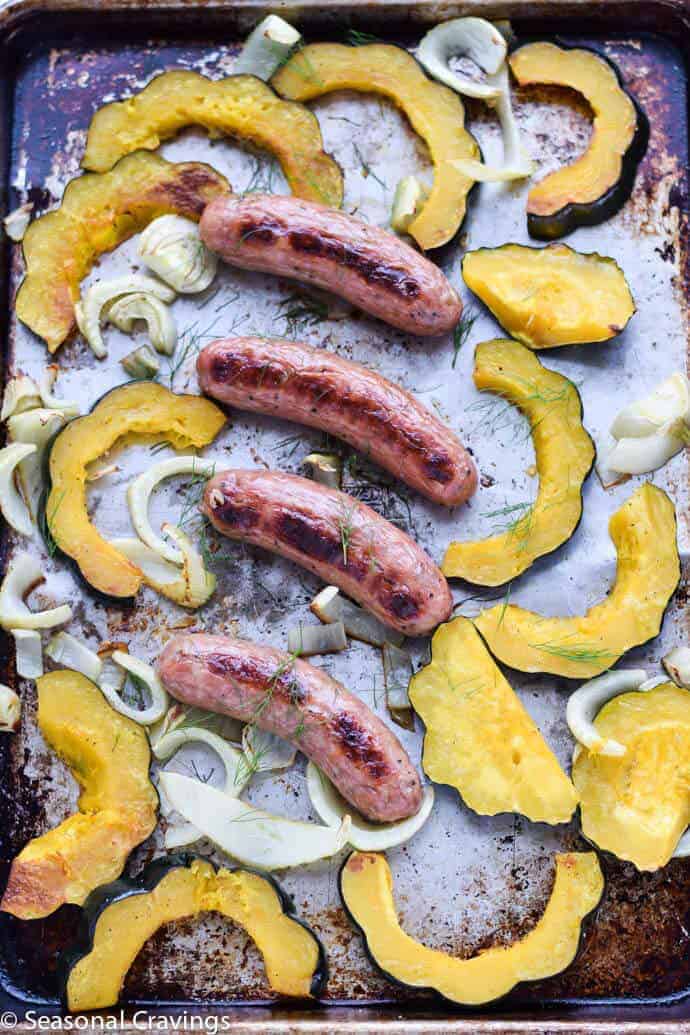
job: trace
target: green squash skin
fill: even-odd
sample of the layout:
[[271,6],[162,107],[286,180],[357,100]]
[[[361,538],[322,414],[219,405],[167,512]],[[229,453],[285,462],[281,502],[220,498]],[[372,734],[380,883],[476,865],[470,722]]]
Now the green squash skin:
[[[432,986],[410,986],[383,968],[376,960],[369,947],[366,932],[359,925],[348,909],[342,889],[342,876],[350,856],[348,856],[340,867],[338,879],[338,888],[345,913],[362,940],[366,955],[376,970],[389,981],[400,988],[410,988],[419,993],[432,993],[439,1004],[448,1004],[456,1011],[477,1014],[488,1006],[503,1002],[514,994],[524,985],[529,985],[529,981],[519,982],[503,995],[482,1004],[465,1004],[449,999]],[[605,868],[601,866],[604,879],[604,887],[599,902],[583,919],[580,925],[580,933],[577,947],[572,959],[564,973],[573,966],[583,949],[585,940],[590,929],[595,926],[600,911],[605,903],[608,885]],[[601,863],[601,856],[597,848],[595,852]],[[587,850],[593,850],[588,843]],[[537,981],[545,979],[533,979]]]
[[[595,201],[588,203],[570,203],[551,215],[532,215],[528,213],[527,226],[530,237],[540,240],[549,241],[568,235],[581,226],[595,226],[613,217],[627,201],[633,190],[638,166],[647,150],[650,128],[647,116],[634,96],[626,89],[619,70],[614,62],[594,48],[578,45],[566,44],[556,38],[545,42],[553,42],[563,49],[588,50],[613,69],[620,87],[633,103],[637,116],[637,127],[632,141],[622,160],[622,169],[620,179]],[[544,41],[538,38],[521,40],[519,44],[510,48],[510,54],[529,42]]]
[[[92,951],[97,923],[103,912],[112,905],[130,896],[150,893],[170,871],[179,868],[187,868],[196,860],[208,865],[209,859],[194,854],[176,853],[158,859],[147,865],[137,879],[122,877],[91,892],[83,906],[79,929],[74,944],[60,954],[57,965],[58,985],[63,1004],[68,1010],[67,987],[70,974],[78,962]],[[296,922],[312,936],[318,947],[318,963],[311,982],[311,995],[317,999],[322,994],[329,977],[327,957],[322,943],[310,926],[295,914],[294,901],[269,874],[247,867],[227,868],[231,872],[238,870],[255,874],[270,884],[278,895],[283,913]]]

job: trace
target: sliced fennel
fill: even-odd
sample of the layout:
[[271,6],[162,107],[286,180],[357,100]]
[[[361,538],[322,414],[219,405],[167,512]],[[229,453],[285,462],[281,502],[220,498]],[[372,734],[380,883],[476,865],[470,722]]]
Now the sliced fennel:
[[[400,712],[409,712],[411,719],[412,708],[409,696],[409,685],[413,672],[411,656],[395,644],[386,641],[383,646],[382,650],[387,707],[393,716]],[[402,724],[409,725],[409,720]]]
[[124,369],[132,378],[142,380],[155,378],[160,369],[160,363],[151,349],[148,345],[143,345],[128,353],[120,362]]
[[377,618],[342,595],[336,586],[326,586],[311,602],[310,609],[324,623],[342,622],[346,633],[353,638],[380,647],[389,642],[400,645],[405,637],[383,624]]
[[15,732],[19,729],[21,717],[21,703],[20,699],[14,691],[4,684],[0,684],[0,732]]
[[391,228],[397,233],[406,233],[411,223],[416,217],[429,196],[429,190],[425,184],[414,175],[410,175],[401,179],[397,184],[391,212]]
[[20,372],[9,379],[4,390],[2,406],[0,413],[0,421],[4,421],[13,415],[41,406],[41,397],[39,387],[33,378]]
[[307,625],[300,623],[296,626],[289,629],[287,635],[287,646],[288,652],[306,657],[321,654],[338,652],[346,649],[348,643],[344,626],[341,620],[333,623],[324,625]]
[[289,767],[294,763],[297,751],[293,744],[265,730],[260,729],[253,723],[245,725],[242,734],[242,747],[246,761],[245,768],[248,774],[259,772],[282,770]]
[[313,453],[304,458],[303,464],[308,470],[312,479],[317,482],[333,488],[340,488],[342,479],[342,460],[335,454]]
[[65,413],[60,410],[41,408],[36,408],[12,415],[7,422],[8,434],[11,441],[35,446],[35,451],[27,454],[18,464],[17,473],[22,494],[33,516],[37,516],[39,503],[45,487],[45,458],[46,448],[55,435],[66,423]]
[[[484,19],[472,17],[461,17],[436,25],[421,40],[416,55],[417,59],[431,76],[463,95],[486,100],[494,100],[500,95],[501,87],[490,80],[506,62],[507,44],[505,38],[496,27]],[[454,57],[466,58],[475,64],[487,77],[485,82],[451,71],[449,60]]]
[[59,373],[59,367],[55,364],[49,364],[43,372],[39,388],[42,406],[48,409],[59,411],[68,419],[79,415],[81,411],[79,403],[73,400],[65,400],[57,397],[52,393]]
[[617,441],[604,460],[604,467],[613,472],[632,475],[649,473],[661,467],[684,448],[690,438],[690,384],[684,373],[677,372],[657,386],[649,395],[626,407],[617,415],[610,429],[610,435]]
[[662,660],[663,667],[673,682],[677,685],[690,690],[690,647],[684,646],[682,647],[677,647],[670,651]]
[[164,215],[151,222],[141,234],[138,252],[144,263],[177,292],[185,294],[201,292],[209,287],[215,277],[217,269],[217,256],[209,250],[201,240],[198,225],[193,221],[177,215]]
[[233,70],[234,74],[244,74],[253,75],[267,82],[286,61],[301,39],[299,31],[277,15],[269,15],[260,22],[249,35],[237,59]]
[[183,539],[185,545],[182,569],[160,557],[160,555],[137,538],[124,538],[111,540],[112,545],[141,569],[146,584],[182,606],[193,608],[199,607],[207,601],[214,591],[216,583],[215,575],[205,570],[202,558],[185,535],[176,530]]
[[22,552],[14,556],[10,562],[0,588],[0,626],[8,630],[17,629],[46,629],[69,622],[73,614],[70,606],[66,604],[50,609],[38,612],[31,611],[23,599],[45,578],[39,560],[28,553]]
[[38,451],[35,444],[25,443],[14,443],[0,449],[0,510],[7,523],[17,532],[25,536],[31,536],[33,532],[31,514],[26,504],[17,490],[15,476],[19,464]]
[[647,681],[647,672],[641,670],[614,670],[587,682],[572,694],[568,701],[566,712],[566,720],[573,737],[592,754],[616,757],[624,756],[626,747],[615,740],[602,738],[594,725],[594,719],[603,706],[610,700],[620,694],[634,690],[641,691],[652,688],[644,685]]
[[383,851],[400,845],[408,841],[418,832],[428,819],[434,803],[434,791],[432,786],[425,787],[421,807],[414,816],[389,824],[372,823],[353,811],[352,807],[345,801],[327,777],[310,760],[306,773],[308,793],[313,807],[320,819],[330,827],[336,827],[340,825],[347,814],[351,814],[351,824],[348,836],[348,843],[356,849],[363,851]]
[[15,242],[21,242],[28,227],[34,207],[33,202],[25,202],[7,215],[3,220],[5,232],[10,239]]
[[350,816],[345,816],[339,828],[291,820],[268,813],[238,799],[234,799],[215,788],[176,773],[161,772],[159,776],[160,784],[173,807],[197,827],[224,852],[246,865],[254,866],[263,870],[273,870],[307,864],[331,857],[341,850],[348,841],[351,822]]
[[168,707],[168,696],[153,667],[145,662],[122,651],[114,651],[110,657],[113,662],[135,679],[136,683],[144,686],[150,698],[150,703],[143,708],[136,708],[126,703],[121,696],[121,688],[116,688],[110,680],[101,677],[99,685],[108,702],[119,712],[141,725],[150,725],[160,720],[164,715]]
[[57,665],[80,672],[94,683],[98,683],[102,673],[102,660],[96,653],[75,637],[68,633],[61,631],[52,637],[46,649],[46,655]]
[[175,292],[168,286],[153,278],[138,274],[131,274],[116,278],[97,282],[86,289],[81,298],[75,305],[75,314],[79,329],[94,353],[99,358],[103,358],[108,354],[101,332],[101,326],[106,314],[105,309],[117,299],[129,294],[142,293],[150,294],[164,302],[171,303],[175,297]]
[[150,292],[138,292],[116,299],[107,309],[106,320],[125,333],[131,334],[137,321],[145,322],[151,342],[157,352],[170,356],[174,353],[178,339],[176,323],[168,306]]
[[39,633],[34,630],[14,629],[10,631],[15,641],[16,672],[20,677],[34,680],[43,675],[44,670],[41,638]]
[[160,482],[167,478],[179,475],[189,475],[199,479],[212,477],[215,471],[215,462],[190,456],[177,456],[158,462],[134,479],[128,486],[127,497],[130,514],[135,530],[142,541],[164,559],[178,565],[182,563],[182,554],[180,550],[155,533],[150,523],[148,513],[151,494]]

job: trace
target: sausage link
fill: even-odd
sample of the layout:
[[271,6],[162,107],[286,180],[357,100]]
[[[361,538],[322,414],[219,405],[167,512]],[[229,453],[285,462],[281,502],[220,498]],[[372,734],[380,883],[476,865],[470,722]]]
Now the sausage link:
[[182,634],[169,641],[158,660],[158,672],[164,686],[177,700],[252,723],[290,741],[322,769],[343,796],[365,816],[373,821],[390,822],[416,814],[421,804],[421,787],[418,774],[392,731],[358,698],[318,668],[281,651],[242,640],[202,634]]
[[452,506],[462,503],[475,491],[477,479],[474,464],[458,438],[408,392],[361,365],[308,345],[291,341],[247,337],[218,340],[201,350],[196,365],[202,391],[225,403],[248,411],[271,414],[320,429],[344,440],[436,503]]
[[366,505],[344,493],[295,475],[261,470],[228,470],[213,477],[205,487],[202,509],[216,529],[227,536],[268,549],[302,565],[328,583],[336,585],[387,624],[407,635],[426,635],[449,616],[453,602],[447,582],[435,564],[413,540]]
[[291,278],[320,287],[343,297],[364,311],[399,329],[418,335],[437,335],[450,331],[460,319],[463,304],[443,273],[438,267],[393,234],[325,206],[289,196],[252,194],[247,196],[223,195],[205,207],[200,224],[202,241],[229,264]]

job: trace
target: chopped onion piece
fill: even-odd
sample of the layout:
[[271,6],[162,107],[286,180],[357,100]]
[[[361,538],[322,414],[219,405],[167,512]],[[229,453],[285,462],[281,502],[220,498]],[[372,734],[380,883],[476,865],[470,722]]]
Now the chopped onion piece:
[[259,728],[252,722],[244,726],[242,734],[242,747],[246,760],[246,768],[248,773],[281,770],[289,767],[294,763],[297,751],[293,744],[274,734]]
[[382,649],[385,687],[387,707],[393,721],[404,728],[414,729],[414,715],[410,700],[408,691],[413,669],[411,659],[408,653],[392,643],[385,642]]
[[34,207],[33,202],[25,202],[7,215],[3,220],[4,229],[8,237],[15,242],[21,242],[28,227]]
[[113,687],[110,681],[101,679],[99,685],[105,697],[116,710],[141,725],[151,725],[162,718],[168,707],[168,696],[152,666],[122,651],[114,651],[110,659],[137,681],[145,686],[151,698],[150,704],[142,708],[132,707],[122,700],[121,693]]
[[193,221],[180,216],[170,214],[159,217],[151,222],[141,234],[138,252],[144,263],[176,291],[184,294],[201,292],[211,284],[216,275],[218,258],[201,240],[198,224]]
[[21,710],[21,701],[17,694],[10,688],[4,684],[0,684],[0,732],[15,732],[20,728]]
[[685,374],[678,371],[662,382],[648,395],[620,411],[610,428],[611,435],[616,439],[654,435],[677,420],[686,421],[690,412],[690,384]]
[[129,353],[120,361],[126,372],[134,379],[143,380],[155,378],[160,369],[160,364],[155,355],[148,345],[143,345]]
[[249,35],[235,63],[233,74],[249,74],[268,82],[273,75],[286,61],[301,38],[300,32],[277,15],[269,15],[260,22]]
[[310,471],[310,476],[314,481],[332,488],[340,488],[342,479],[342,460],[335,454],[311,453],[302,462]]
[[107,308],[106,320],[125,333],[131,334],[137,321],[145,321],[150,339],[157,352],[170,356],[174,353],[178,339],[176,323],[168,306],[150,293],[137,292],[120,297]]
[[45,455],[47,447],[57,432],[64,426],[66,419],[64,412],[53,409],[36,408],[16,414],[9,418],[7,426],[10,440],[14,442],[35,445],[35,451],[27,454],[18,464],[17,473],[22,494],[33,516],[37,516],[39,504],[45,487]]
[[380,647],[389,642],[399,645],[403,642],[404,636],[386,626],[375,617],[343,596],[336,586],[328,586],[311,601],[310,609],[324,623],[342,622],[347,635],[355,639]]
[[242,863],[266,870],[273,870],[307,864],[331,857],[341,850],[348,841],[351,822],[350,816],[345,816],[339,828],[291,820],[268,813],[238,799],[233,799],[219,790],[201,782],[176,773],[161,772],[159,776],[160,784],[173,807],[189,821],[194,823],[217,847]]
[[662,664],[665,670],[674,683],[679,686],[685,688],[690,689],[690,647],[685,646],[683,647],[677,647],[670,651],[662,660]]
[[73,614],[71,607],[67,603],[51,609],[33,613],[23,599],[40,583],[44,581],[44,574],[39,560],[26,552],[21,552],[11,559],[0,588],[0,626],[8,630],[17,629],[46,629],[69,622]]
[[2,406],[0,413],[0,421],[4,421],[13,415],[41,406],[41,399],[39,387],[33,378],[23,373],[18,373],[9,379],[4,390]]
[[78,402],[69,400],[65,400],[58,398],[52,393],[59,373],[59,367],[55,364],[50,364],[46,368],[42,376],[39,390],[42,404],[46,408],[62,412],[67,419],[77,416],[81,413],[81,408]]
[[87,288],[80,301],[75,304],[75,315],[79,329],[96,356],[103,359],[108,353],[101,332],[101,325],[106,314],[104,310],[115,300],[125,295],[144,292],[152,295],[161,301],[170,303],[175,299],[175,293],[170,287],[150,277],[138,274],[131,274],[105,281],[99,281]]
[[102,671],[102,660],[96,653],[75,637],[68,633],[61,631],[52,637],[46,649],[46,654],[54,663],[81,673],[93,682],[98,684]]
[[300,623],[295,627],[289,628],[287,638],[287,648],[289,652],[305,656],[338,652],[347,647],[347,639],[343,623],[339,621],[331,624],[323,625],[304,625]]
[[634,690],[643,691],[652,687],[643,687],[647,679],[647,673],[643,670],[613,670],[584,684],[569,697],[566,712],[566,720],[573,737],[592,754],[614,757],[620,757],[626,753],[626,747],[615,740],[602,738],[594,725],[594,719],[603,706],[610,700],[622,693]]
[[506,61],[507,45],[502,33],[486,19],[471,17],[460,17],[435,26],[423,37],[417,50],[416,57],[431,76],[458,92],[467,96],[489,100],[497,98],[500,94],[500,87],[491,81],[481,82],[451,71],[449,59],[453,57],[463,57],[469,59],[490,77],[496,74]]
[[179,549],[167,542],[155,533],[149,521],[148,512],[151,494],[162,480],[178,475],[191,475],[195,478],[211,478],[215,471],[215,462],[189,455],[174,457],[160,461],[138,476],[131,482],[127,490],[127,497],[130,514],[135,530],[142,541],[164,559],[178,565],[182,564],[183,558]]
[[13,629],[11,633],[15,640],[16,671],[20,677],[34,680],[43,675],[44,670],[41,638],[39,633],[35,630]]
[[352,808],[342,797],[328,778],[310,760],[306,773],[307,787],[312,806],[320,819],[330,827],[337,827],[348,813],[352,814],[348,842],[353,848],[363,851],[383,851],[400,845],[410,840],[423,826],[430,815],[434,802],[434,791],[431,785],[425,787],[420,808],[416,814],[403,820],[387,824],[372,823],[356,812]]
[[398,182],[394,197],[391,214],[391,228],[398,233],[406,233],[411,223],[416,217],[429,195],[429,189],[418,177],[411,175],[403,178]]
[[7,523],[16,531],[25,536],[31,536],[33,532],[33,526],[30,512],[26,504],[18,492],[15,481],[15,473],[18,465],[28,457],[37,452],[36,444],[22,443],[14,443],[0,449],[0,510]]

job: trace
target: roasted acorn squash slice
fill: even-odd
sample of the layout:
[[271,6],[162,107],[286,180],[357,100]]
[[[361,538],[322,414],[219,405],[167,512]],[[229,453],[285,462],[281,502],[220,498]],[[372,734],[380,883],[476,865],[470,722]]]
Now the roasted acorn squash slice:
[[664,491],[646,482],[614,514],[609,523],[609,532],[617,553],[617,572],[615,584],[606,600],[589,609],[583,617],[551,618],[505,603],[482,612],[475,620],[475,625],[496,657],[513,668],[528,672],[547,672],[571,678],[589,678],[609,669],[627,651],[658,635],[666,606],[678,585],[680,572],[674,505]]
[[25,920],[47,916],[66,902],[81,905],[94,888],[119,876],[132,849],[147,838],[156,825],[157,796],[149,777],[150,751],[144,728],[114,710],[91,680],[72,670],[53,671],[38,679],[38,725],[46,741],[67,764],[82,788],[78,811],[55,828],[29,842],[12,863],[8,882],[0,908]]
[[611,737],[626,747],[625,754],[618,757],[592,753],[578,745],[573,758],[573,779],[581,797],[581,822],[584,835],[599,847],[635,864],[639,870],[657,870],[670,860],[681,836],[690,823],[690,692],[668,682],[644,693],[634,692],[622,694],[605,705],[593,723],[603,737]]
[[434,167],[434,180],[430,195],[406,230],[424,250],[436,248],[453,238],[464,219],[468,194],[474,182],[453,167],[452,159],[475,159],[481,156],[476,141],[464,127],[464,107],[459,97],[450,89],[429,79],[412,56],[400,47],[384,44],[369,44],[356,47],[327,43],[315,43],[300,49],[272,79],[272,84],[281,96],[297,101],[306,101],[337,90],[379,93],[392,101],[408,118],[413,128],[427,144]]
[[446,577],[459,577],[479,585],[498,586],[520,575],[538,558],[555,550],[572,536],[580,520],[582,509],[582,485],[591,469],[595,452],[592,442],[582,423],[582,407],[577,389],[567,378],[544,367],[532,352],[514,341],[499,339],[478,344],[475,354],[474,382],[477,388],[494,392],[520,408],[530,422],[539,481],[539,491],[534,504],[518,510],[514,521],[506,531],[482,540],[450,543],[441,568]]
[[414,675],[410,684],[410,701],[426,726],[423,756],[423,769],[433,782],[453,785],[471,809],[483,816],[515,811],[535,822],[561,823],[569,820],[577,804],[575,790],[533,721],[489,654],[480,637],[468,619],[459,617],[436,629],[431,643],[431,661]]
[[85,904],[83,925],[77,944],[62,957],[61,968],[67,1009],[74,1013],[113,1006],[119,998],[127,972],[146,941],[164,924],[210,911],[218,912],[243,928],[255,943],[262,954],[269,982],[275,992],[288,996],[306,997],[319,995],[327,976],[325,957],[318,939],[306,925],[293,916],[290,902],[275,882],[265,876],[243,869],[216,869],[204,860],[173,857],[150,865],[137,881],[120,880],[94,891]]
[[501,325],[509,334],[531,349],[540,350],[566,345],[606,341],[621,332],[635,312],[635,305],[623,272],[613,259],[595,254],[582,254],[563,244],[550,245],[544,248],[533,248],[508,243],[496,249],[484,248],[465,254],[462,265],[462,273],[466,284],[488,307]]
[[409,987],[433,989],[450,1001],[467,1005],[478,1005],[498,999],[520,982],[539,980],[561,972],[573,962],[579,948],[582,921],[599,903],[605,884],[595,852],[556,854],[556,877],[548,903],[536,926],[523,938],[510,945],[491,947],[470,958],[459,958],[425,946],[402,931],[396,912],[390,869],[384,855],[356,852],[349,857],[341,871],[340,890],[346,909],[363,936],[371,959],[390,979]]
[[208,400],[197,396],[176,395],[161,385],[150,381],[139,381],[126,384],[111,391],[98,402],[90,414],[73,420],[55,437],[49,451],[50,492],[44,505],[44,520],[57,548],[75,561],[86,581],[98,591],[110,597],[125,598],[135,596],[145,578],[141,570],[101,536],[89,518],[86,502],[86,475],[88,465],[106,453],[126,434],[160,434],[176,448],[199,448],[209,444],[224,425],[225,417],[219,408]]
[[343,192],[342,175],[335,161],[324,150],[318,120],[305,106],[280,99],[268,85],[252,75],[235,75],[214,82],[194,71],[172,70],[158,75],[136,96],[104,106],[96,112],[89,127],[86,148],[82,164],[84,168],[101,172],[108,170],[125,155],[137,149],[153,150],[186,126],[203,125],[213,137],[236,136],[273,153],[280,162],[292,192],[299,197],[340,208]]
[[532,237],[550,239],[565,235],[581,225],[591,226],[600,223],[614,215],[627,199],[632,191],[638,164],[647,147],[649,129],[646,116],[622,85],[616,68],[604,56],[586,49],[561,47],[547,42],[535,42],[519,47],[509,59],[512,71],[519,85],[547,84],[571,88],[581,94],[591,107],[594,118],[592,134],[587,151],[574,162],[550,174],[530,189],[527,202],[528,230]]
[[82,175],[68,184],[59,207],[31,223],[22,241],[26,273],[16,298],[16,314],[31,330],[46,341],[50,352],[55,352],[75,327],[74,303],[79,299],[81,281],[89,272],[100,255],[111,250],[141,230],[154,219],[164,214],[173,213],[198,221],[207,202],[230,189],[227,179],[207,165],[194,162],[174,164],[152,154],[138,153],[124,158],[110,173]]

